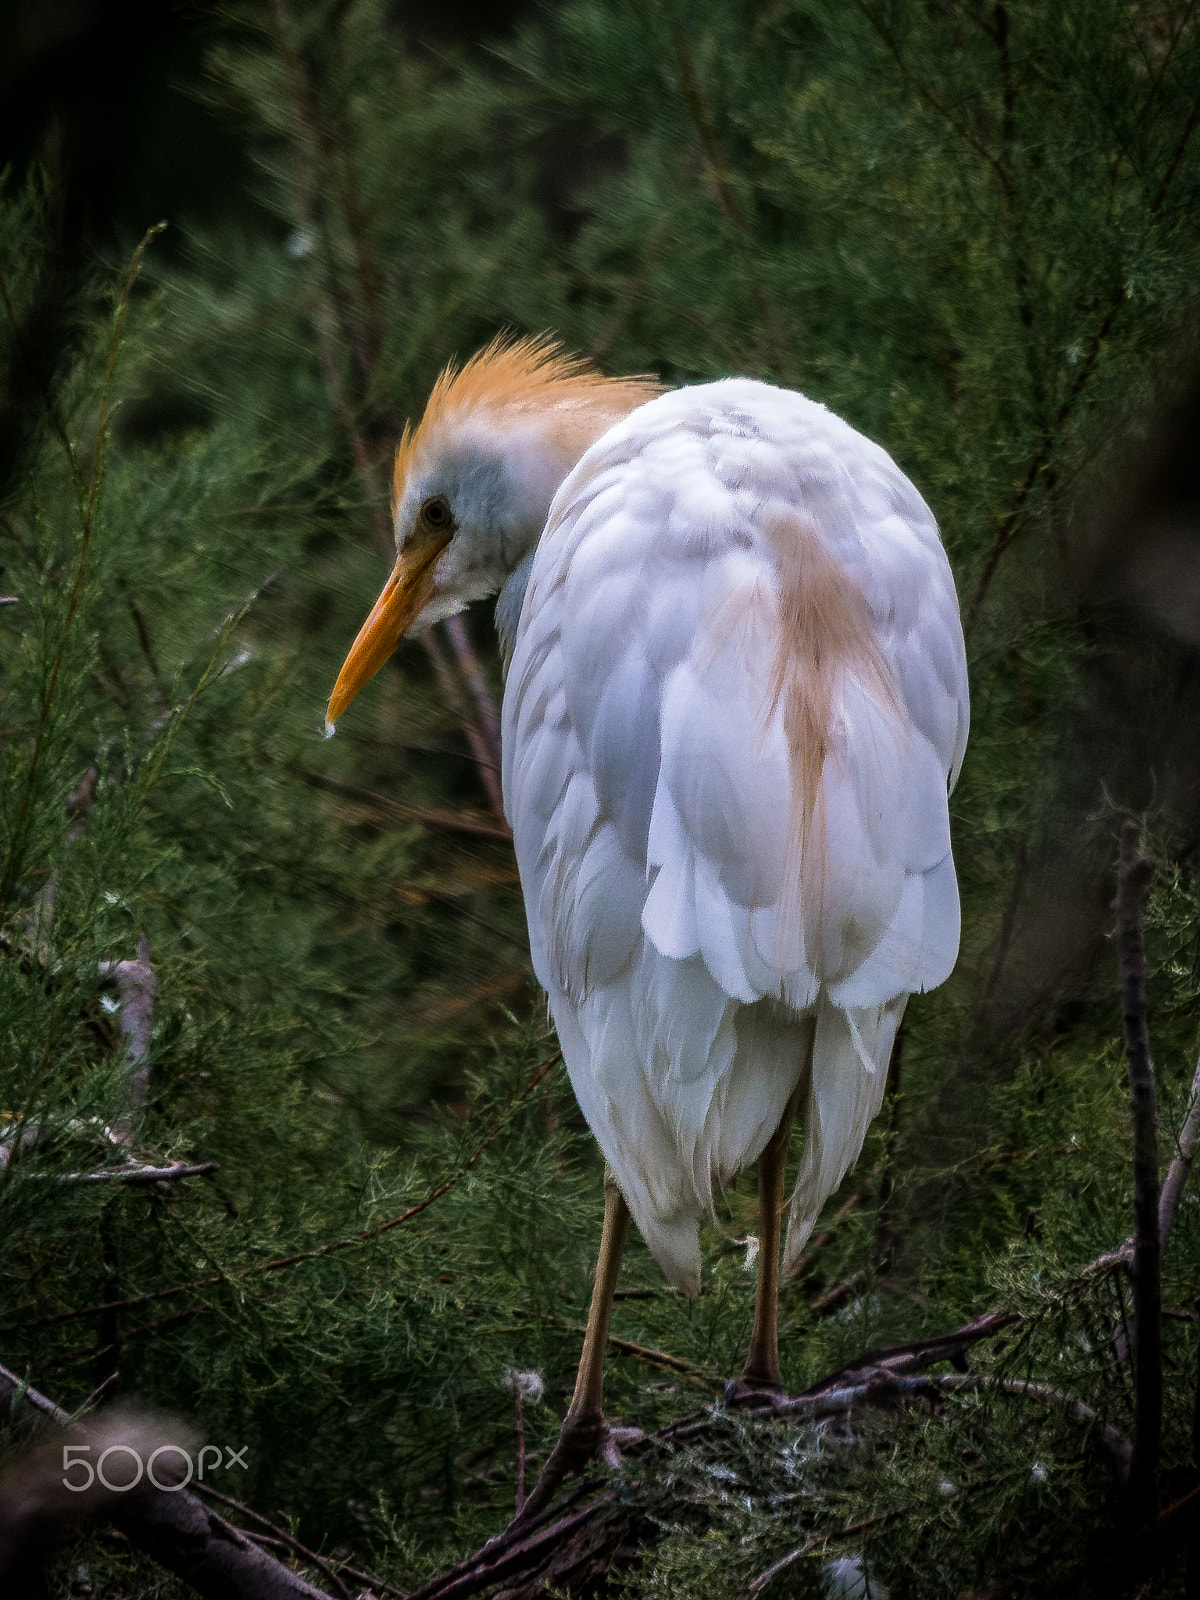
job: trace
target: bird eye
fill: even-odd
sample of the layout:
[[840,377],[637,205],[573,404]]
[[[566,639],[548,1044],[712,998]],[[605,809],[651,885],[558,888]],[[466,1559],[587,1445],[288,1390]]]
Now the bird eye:
[[420,518],[430,530],[437,532],[442,532],[449,528],[453,521],[449,504],[443,496],[436,496],[427,500],[421,505]]

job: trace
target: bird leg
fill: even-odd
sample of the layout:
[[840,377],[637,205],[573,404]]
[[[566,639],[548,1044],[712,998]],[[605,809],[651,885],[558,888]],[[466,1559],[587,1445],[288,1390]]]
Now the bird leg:
[[759,1226],[758,1277],[754,1320],[747,1360],[741,1378],[730,1382],[725,1393],[726,1404],[751,1403],[758,1397],[780,1394],[782,1389],[778,1353],[778,1307],[779,1257],[787,1155],[796,1106],[796,1096],[791,1097],[776,1130],[760,1156],[758,1170],[760,1215]]
[[584,1469],[599,1453],[605,1433],[602,1405],[603,1368],[611,1309],[630,1220],[629,1208],[610,1169],[605,1166],[605,1209],[601,1242],[584,1342],[574,1393],[557,1442],[519,1516],[524,1519],[541,1510],[565,1478]]

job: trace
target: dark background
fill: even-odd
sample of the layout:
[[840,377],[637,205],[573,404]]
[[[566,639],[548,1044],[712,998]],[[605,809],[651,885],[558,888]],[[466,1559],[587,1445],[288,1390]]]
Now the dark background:
[[[203,80],[203,52],[228,24],[222,7],[165,4],[162,0],[4,0],[0,8],[0,165],[19,174],[35,162],[47,169],[61,198],[62,240],[70,253],[85,257],[136,240],[153,221],[243,222],[249,229],[279,226],[255,201],[252,167],[235,129],[194,91]],[[532,9],[528,0],[426,0],[393,8],[394,25],[417,47],[431,50],[484,49]]]

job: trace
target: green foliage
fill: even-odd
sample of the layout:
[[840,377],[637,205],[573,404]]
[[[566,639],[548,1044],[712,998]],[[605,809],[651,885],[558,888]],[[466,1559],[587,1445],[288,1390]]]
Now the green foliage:
[[[1115,629],[1087,600],[1088,484],[1116,437],[1142,424],[1195,302],[1199,33],[1187,8],[1088,1],[1000,6],[572,0],[489,54],[421,49],[378,0],[251,9],[215,35],[203,86],[254,152],[265,225],[253,235],[171,233],[58,302],[52,197],[10,183],[0,213],[0,402],[4,673],[0,721],[0,1140],[15,1153],[0,1171],[0,1358],[70,1405],[107,1377],[249,1453],[250,1477],[220,1484],[323,1550],[350,1551],[407,1585],[497,1529],[516,1488],[512,1371],[542,1374],[546,1401],[525,1407],[531,1459],[550,1448],[570,1389],[599,1227],[599,1165],[570,1097],[532,982],[512,857],[477,761],[481,717],[468,684],[409,641],[333,744],[321,740],[322,707],[342,656],[384,573],[388,452],[442,364],[504,327],[553,330],[615,371],[653,370],[681,383],[742,371],[805,389],[881,441],[924,491],[942,525],[970,622],[975,730],[953,817],[964,899],[964,954],[952,983],[909,1008],[898,1091],[818,1232],[830,1235],[782,1297],[784,1380],[797,1389],[869,1347],[944,1330],[993,1304],[1025,1312],[1022,1334],[977,1356],[982,1375],[1048,1382],[1129,1433],[1128,1371],[1112,1345],[1126,1312],[1115,1276],[1080,1272],[1130,1230],[1129,1115],[1105,922],[1117,813],[1145,809],[1159,867],[1149,918],[1152,1016],[1165,1136],[1186,1114],[1200,988],[1194,822],[1153,742],[1189,657],[1163,629]],[[1105,1470],[1078,1418],[989,1392],[861,1422],[847,1439],[736,1421],[661,1476],[628,1477],[662,1536],[622,1582],[629,1594],[734,1595],[787,1551],[815,1542],[767,1594],[818,1592],[824,1562],[858,1552],[894,1596],[970,1593],[998,1570],[1020,1594],[1075,1572],[1112,1507]],[[607,1389],[613,1411],[648,1428],[716,1396],[740,1363],[753,1309],[751,1176],[725,1194],[705,1238],[704,1293],[692,1303],[669,1291],[638,1240],[627,1257]],[[1165,1263],[1168,1353],[1167,1481],[1187,1473],[1200,1217],[1188,1194]],[[148,1055],[131,1062],[116,970],[145,936],[157,985]],[[82,1547],[98,1594],[173,1593],[121,1544],[100,1535]],[[166,1187],[76,1180],[129,1157],[220,1167]],[[469,622],[493,697],[500,681],[486,613]],[[1103,703],[1114,674],[1130,681],[1126,722]]]

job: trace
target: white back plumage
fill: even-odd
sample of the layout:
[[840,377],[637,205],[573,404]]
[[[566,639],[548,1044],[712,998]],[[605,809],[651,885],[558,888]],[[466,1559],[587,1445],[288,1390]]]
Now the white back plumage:
[[[883,1097],[890,1049],[908,994],[942,983],[957,958],[960,909],[948,834],[947,793],[964,755],[968,715],[965,656],[953,581],[930,510],[887,454],[815,402],[752,380],[731,380],[670,393],[639,408],[599,438],[559,488],[532,566],[503,705],[504,788],[528,914],[535,971],[547,991],[575,1092],[641,1231],[669,1278],[687,1293],[699,1289],[698,1223],[716,1188],[760,1154],[799,1084],[806,1146],[790,1212],[784,1270],[795,1260],[822,1206],[855,1159]],[[829,568],[863,611],[873,656],[835,661],[810,652],[830,697],[817,793],[805,796],[787,695],[778,686],[789,577]]]

